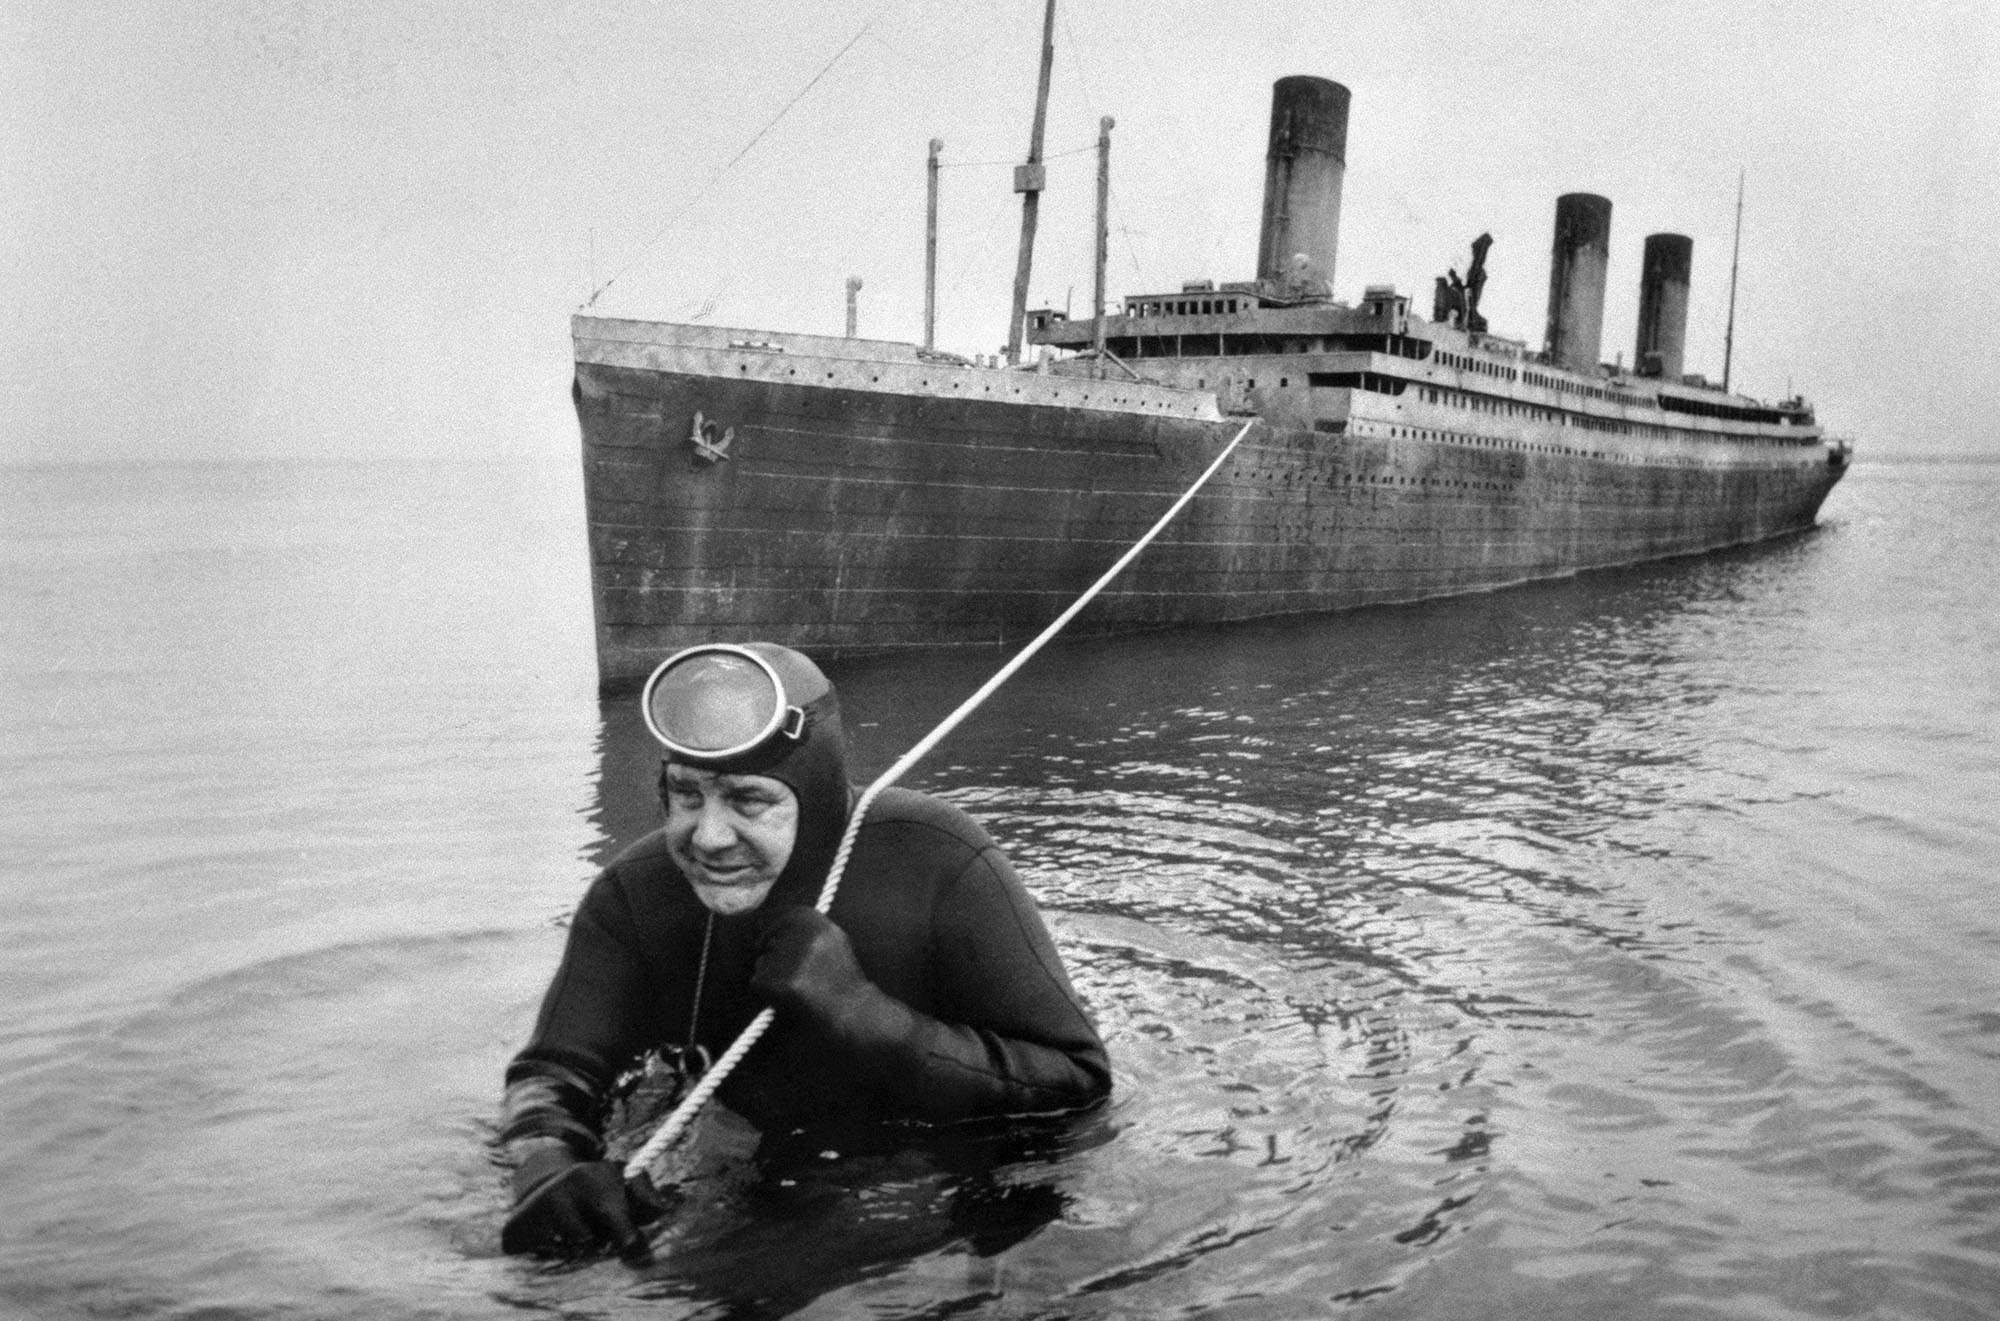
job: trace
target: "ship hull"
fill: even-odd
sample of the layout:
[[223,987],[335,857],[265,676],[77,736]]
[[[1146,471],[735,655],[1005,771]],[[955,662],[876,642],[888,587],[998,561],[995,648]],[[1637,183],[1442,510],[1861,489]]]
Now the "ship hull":
[[816,345],[733,345],[721,331],[690,349],[597,328],[580,340],[574,395],[581,425],[600,679],[606,692],[632,687],[673,649],[700,641],[772,639],[820,656],[1019,642],[1041,630],[1149,528],[1248,420],[1250,434],[1163,535],[1071,626],[1077,633],[1126,631],[1408,601],[1752,542],[1809,527],[1841,470],[1820,452],[1772,457],[1720,449],[1702,463],[1631,447],[1566,450],[1357,423],[1343,434],[1218,413],[1212,397],[1101,382],[1044,382],[1031,375],[902,357],[887,362]]

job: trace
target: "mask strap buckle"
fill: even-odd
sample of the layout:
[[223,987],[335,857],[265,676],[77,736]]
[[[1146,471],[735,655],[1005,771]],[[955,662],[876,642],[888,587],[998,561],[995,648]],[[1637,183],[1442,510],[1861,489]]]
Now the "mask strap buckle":
[[797,706],[788,706],[782,727],[780,731],[789,741],[798,742],[804,737],[806,722],[804,710]]

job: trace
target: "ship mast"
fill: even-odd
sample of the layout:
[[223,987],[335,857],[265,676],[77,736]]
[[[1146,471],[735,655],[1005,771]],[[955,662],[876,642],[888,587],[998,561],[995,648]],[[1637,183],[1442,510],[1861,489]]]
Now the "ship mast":
[[1744,171],[1739,167],[1739,187],[1737,200],[1730,280],[1730,291],[1725,336],[1725,359],[1721,386],[1726,393],[1729,388],[1733,347],[1733,327],[1735,310],[1743,201]]
[[925,289],[925,319],[924,350],[930,351],[935,349],[937,233],[940,155],[944,145],[942,139],[932,138],[929,143],[929,156],[928,160]]
[[1100,119],[1100,135],[1098,147],[1097,215],[1094,243],[1094,296],[1093,300],[1095,375],[1102,376],[1106,329],[1109,169],[1110,133],[1116,122],[1109,115]]
[[1006,351],[1009,364],[1018,364],[1020,356],[1040,192],[1045,184],[1045,168],[1042,161],[1046,109],[1053,58],[1053,30],[1056,0],[1047,0],[1038,86],[1028,161],[1015,169],[1014,190],[1023,194],[1023,218]]

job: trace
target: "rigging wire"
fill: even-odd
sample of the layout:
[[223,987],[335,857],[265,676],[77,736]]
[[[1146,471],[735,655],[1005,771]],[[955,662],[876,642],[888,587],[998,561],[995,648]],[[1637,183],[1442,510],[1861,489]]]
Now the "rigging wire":
[[1014,218],[1002,208],[995,207],[990,210],[987,222],[980,234],[978,241],[959,263],[945,292],[957,295],[965,287],[975,268],[985,265],[987,254],[992,248],[996,232],[1002,224]]
[[[956,161],[950,162],[940,161],[940,168],[945,170],[977,167],[1018,166],[1021,162],[1019,156],[1010,158],[975,161]],[[1046,152],[1043,157],[1044,162],[1075,156],[1095,151],[1097,145],[1093,142],[1060,152]]]
[[1065,9],[1062,18],[1066,46],[1065,51],[1075,71],[1085,105],[1094,118],[1099,117],[1096,98],[1079,52],[1081,48],[1075,37],[1069,21],[1069,12]]
[[1118,199],[1118,191],[1114,183],[1109,190],[1111,204],[1109,209],[1116,213],[1118,229],[1123,237],[1128,257],[1132,265],[1136,277],[1142,286],[1150,283],[1146,272],[1139,261],[1137,245],[1131,233],[1122,204]]
[[884,3],[866,22],[858,32],[795,94],[772,117],[751,140],[705,182],[688,202],[642,245],[630,260],[592,293],[582,306],[589,307],[614,283],[633,268],[661,239],[681,222],[724,175],[752,151],[776,126],[876,24],[890,6]]
[[[1076,38],[1069,21],[1069,11],[1065,10],[1062,19],[1067,43],[1065,49],[1073,68],[1087,108],[1093,111],[1093,118],[1097,117],[1097,101],[1089,75],[1081,55],[1082,45]],[[1142,286],[1149,282],[1138,257],[1137,247],[1133,240],[1122,204],[1118,200],[1118,191],[1114,180],[1109,190],[1108,211],[1116,213],[1117,225],[1136,276]],[[1081,150],[1095,152],[1097,143],[1093,142]]]

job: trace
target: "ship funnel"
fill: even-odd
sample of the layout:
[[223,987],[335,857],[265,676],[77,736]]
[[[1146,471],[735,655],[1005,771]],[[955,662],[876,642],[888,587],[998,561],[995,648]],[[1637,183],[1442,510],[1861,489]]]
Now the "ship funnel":
[[1692,240],[1687,236],[1658,232],[1645,238],[1634,359],[1638,374],[1678,381],[1683,374],[1685,338],[1690,284]]
[[1323,78],[1300,75],[1279,79],[1274,86],[1257,274],[1259,282],[1295,296],[1330,295],[1337,250],[1350,92],[1346,87]]
[[1608,199],[1594,194],[1570,193],[1557,198],[1551,269],[1546,344],[1548,353],[1557,364],[1580,372],[1595,372],[1600,356],[1612,203]]

